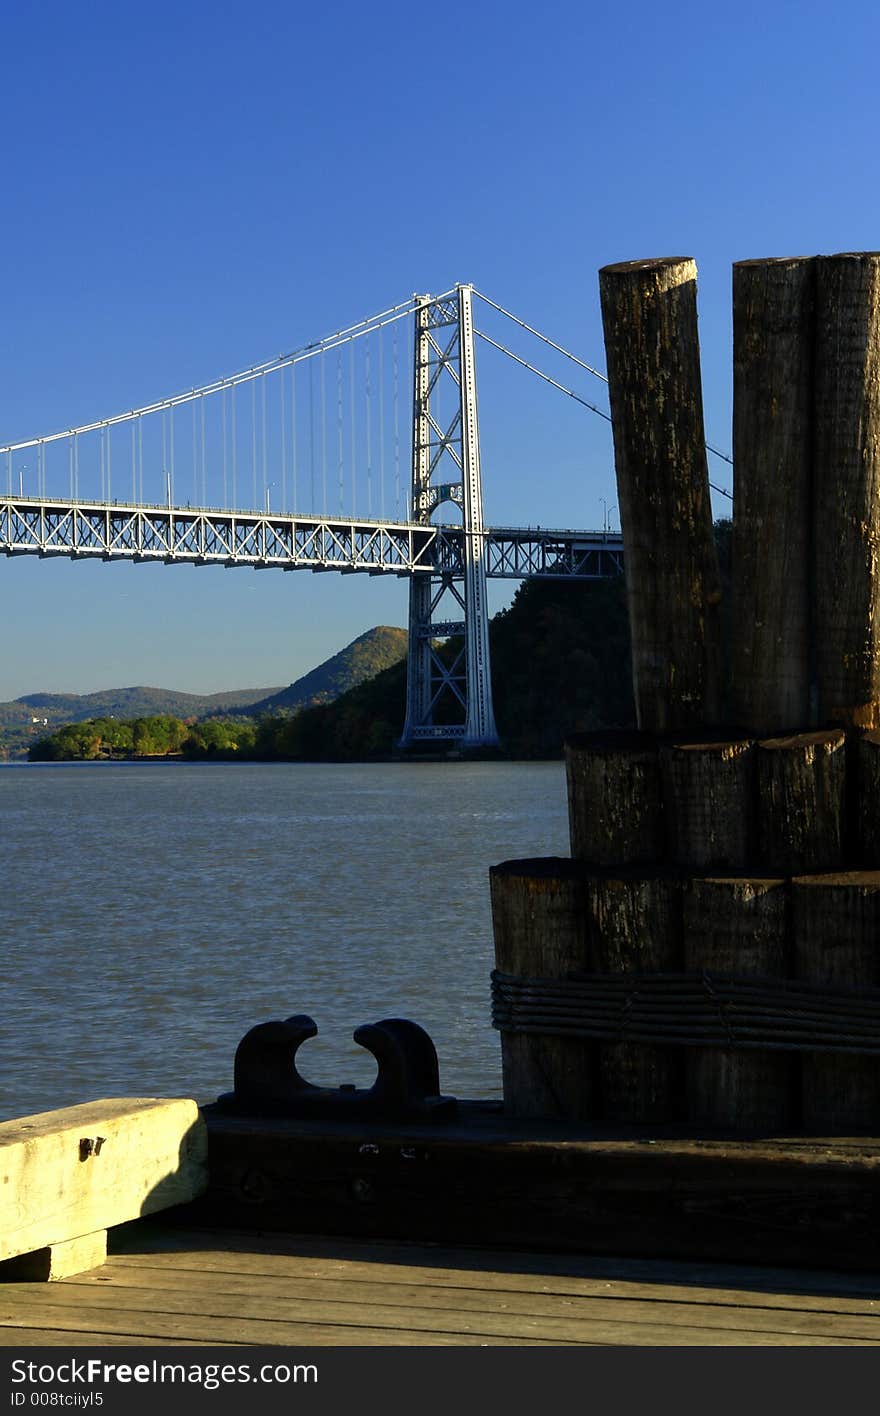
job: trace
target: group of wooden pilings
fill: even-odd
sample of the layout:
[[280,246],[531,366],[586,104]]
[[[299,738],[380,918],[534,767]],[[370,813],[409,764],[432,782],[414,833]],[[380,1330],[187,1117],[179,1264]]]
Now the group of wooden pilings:
[[734,378],[734,503],[731,635],[726,664],[721,649],[721,583],[713,533],[702,408],[694,262],[676,258],[605,267],[600,279],[632,645],[637,732],[574,739],[566,746],[572,859],[506,862],[490,873],[496,954],[495,1019],[501,1030],[505,1105],[510,1114],[645,1124],[668,1122],[738,1129],[880,1132],[880,733],[880,514],[880,253],[739,262],[733,268]]
[[[880,1008],[868,1018],[836,1015],[815,1050],[798,1045],[816,1002],[791,991],[791,984],[834,985],[838,991],[880,987],[880,837],[874,829],[878,735],[852,737],[835,729],[782,739],[700,743],[635,734],[573,738],[566,746],[571,857],[506,862],[490,872],[497,979],[535,980],[543,991],[536,1025],[534,990],[524,987],[521,1013],[500,1007],[504,1096],[509,1114],[644,1125],[672,1123],[738,1129],[874,1132],[880,1130],[880,1062],[859,1050],[870,1037],[880,1047]],[[629,1041],[627,1019],[621,1013],[616,1040],[603,1008],[605,979],[628,979],[635,1000],[645,977],[659,979],[666,987],[665,1042]],[[747,1001],[775,1033],[768,1046],[720,1046],[693,1009],[691,980],[707,982],[718,1017],[734,1026],[748,1019],[735,998],[726,1001],[723,986],[729,979],[763,981],[765,991]],[[593,1036],[571,1036],[571,1015],[595,1024]],[[857,810],[859,784],[867,791],[864,812]],[[557,994],[545,987],[550,980],[567,982]],[[773,980],[785,980],[788,991],[776,996]],[[862,868],[846,868],[855,856]]]

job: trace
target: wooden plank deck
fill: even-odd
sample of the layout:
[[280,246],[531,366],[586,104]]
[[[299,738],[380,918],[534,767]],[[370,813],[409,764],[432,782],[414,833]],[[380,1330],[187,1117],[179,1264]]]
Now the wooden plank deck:
[[51,1284],[0,1283],[0,1346],[382,1346],[608,1345],[639,1346],[835,1346],[880,1344],[880,1275],[521,1252],[318,1237],[182,1229],[147,1220],[113,1232],[108,1262],[89,1273]]

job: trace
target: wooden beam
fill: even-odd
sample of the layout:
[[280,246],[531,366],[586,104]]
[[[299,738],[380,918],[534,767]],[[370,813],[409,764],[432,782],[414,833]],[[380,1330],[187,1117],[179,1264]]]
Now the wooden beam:
[[[0,1123],[0,1261],[47,1248],[56,1251],[56,1264],[73,1254],[58,1247],[105,1230],[109,1227],[192,1199],[205,1189],[207,1146],[205,1127],[196,1102],[188,1099],[124,1099],[102,1100]],[[93,1243],[79,1249],[86,1261],[97,1253]]]

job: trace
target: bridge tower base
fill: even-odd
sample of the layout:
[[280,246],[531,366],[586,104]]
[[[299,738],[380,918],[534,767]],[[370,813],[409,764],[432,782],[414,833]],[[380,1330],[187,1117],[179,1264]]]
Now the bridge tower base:
[[[406,719],[399,748],[447,744],[473,750],[499,746],[492,697],[477,403],[471,285],[458,285],[454,295],[440,300],[421,296],[415,311],[415,330],[411,520],[427,527],[439,506],[449,501],[461,510],[463,532],[461,557],[455,563],[411,577],[410,592]],[[453,386],[451,413],[440,415],[441,393]]]

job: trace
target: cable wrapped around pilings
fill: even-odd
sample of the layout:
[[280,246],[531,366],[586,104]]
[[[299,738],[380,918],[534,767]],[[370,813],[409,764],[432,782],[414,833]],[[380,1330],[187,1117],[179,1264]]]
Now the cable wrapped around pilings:
[[561,979],[520,977],[492,971],[492,1023],[499,1031],[517,1034],[543,1034],[597,1041],[623,1041],[662,1045],[808,1051],[880,1055],[880,989],[855,990],[812,985],[774,978],[745,977],[719,972],[628,975],[580,974]]

